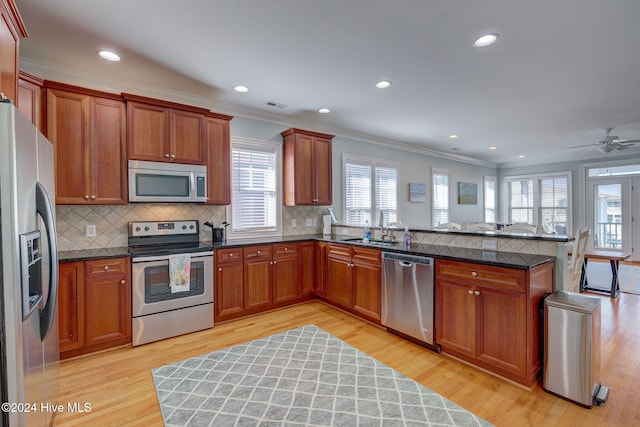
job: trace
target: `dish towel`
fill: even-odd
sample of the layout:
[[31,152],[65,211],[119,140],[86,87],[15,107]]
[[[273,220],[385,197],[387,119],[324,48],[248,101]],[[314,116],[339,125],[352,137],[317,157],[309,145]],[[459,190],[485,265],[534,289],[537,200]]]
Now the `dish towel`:
[[191,257],[188,255],[171,255],[169,258],[169,273],[171,293],[190,291],[190,273]]

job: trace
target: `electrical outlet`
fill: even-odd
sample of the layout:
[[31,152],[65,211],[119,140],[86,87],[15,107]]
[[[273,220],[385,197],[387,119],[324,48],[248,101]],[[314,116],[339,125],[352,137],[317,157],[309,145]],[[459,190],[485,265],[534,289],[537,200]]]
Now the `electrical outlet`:
[[296,219],[292,219],[291,222],[291,227],[297,227],[297,221]]
[[312,227],[313,225],[313,219],[309,218],[307,218],[306,221],[305,225],[308,227]]
[[96,237],[96,226],[94,225],[89,225],[87,224],[85,228],[85,237]]
[[497,250],[497,241],[493,240],[482,240],[482,249],[487,250]]

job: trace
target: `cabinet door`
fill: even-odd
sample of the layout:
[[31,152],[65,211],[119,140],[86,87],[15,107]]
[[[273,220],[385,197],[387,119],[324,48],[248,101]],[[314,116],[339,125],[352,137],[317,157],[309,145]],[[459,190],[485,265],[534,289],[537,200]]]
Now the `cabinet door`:
[[331,140],[323,138],[315,138],[314,145],[314,159],[313,163],[314,167],[313,177],[315,182],[314,183],[315,199],[314,204],[321,205],[332,205],[332,157]]
[[215,298],[216,320],[222,320],[232,317],[243,311],[243,288],[244,284],[243,277],[243,264],[242,259],[236,256],[237,262],[218,263],[216,271],[215,290]]
[[169,133],[169,125],[170,121],[168,108],[159,106],[129,101],[127,104],[127,137],[128,159],[135,160],[157,161],[166,162],[171,161],[171,155]]
[[44,113],[43,102],[43,97],[42,80],[20,71],[20,77],[18,81],[18,108],[35,126],[45,134],[47,130],[43,128],[44,117],[41,115]]
[[206,117],[205,122],[207,153],[206,161],[207,169],[207,185],[208,197],[207,204],[222,205],[230,204],[231,200],[230,171],[230,165],[231,161],[230,152],[230,143],[229,120]]
[[124,276],[111,276],[102,278],[85,280],[85,345],[97,344],[120,339],[131,339],[131,290],[129,280]]
[[273,303],[282,303],[295,300],[299,297],[300,291],[299,292],[300,285],[297,274],[298,272],[297,264],[298,260],[297,247],[295,244],[279,244],[274,245],[273,268],[273,288],[274,290]]
[[436,333],[436,342],[445,347],[475,357],[476,351],[476,296],[474,296],[474,286],[463,282],[441,278],[436,281]]
[[205,165],[205,152],[203,123],[204,115],[187,111],[175,110],[169,110],[170,128],[170,158],[172,162]]
[[475,298],[478,304],[476,357],[495,366],[522,376],[527,375],[526,362],[527,349],[526,344],[526,322],[527,296],[523,293],[477,286]]
[[114,100],[92,97],[91,102],[91,112],[90,116],[92,133],[90,143],[90,161],[91,165],[90,184],[91,191],[90,198],[94,203],[115,205],[116,204],[127,204],[127,178],[128,174],[126,160],[126,115],[124,102]]
[[327,253],[328,243],[322,242],[317,242],[315,250],[315,266],[314,270],[315,276],[315,284],[314,282],[315,292],[319,295],[324,296],[326,292],[326,275],[327,257]]
[[315,169],[313,164],[314,154],[314,138],[306,135],[296,135],[295,142],[295,168],[296,172],[295,183],[295,204],[300,205],[311,204],[315,203],[316,194],[314,174]]
[[90,158],[88,141],[90,134],[90,96],[83,94],[75,93],[53,89],[47,89],[47,137],[54,144],[55,156],[56,196],[56,204],[86,204],[90,197]]
[[272,253],[271,245],[264,245],[244,248],[244,310],[254,312],[270,308],[273,302],[272,273]]
[[60,263],[59,270],[58,309],[60,348],[60,352],[76,349],[82,347],[84,343],[84,311],[83,262],[70,262],[68,263]]
[[314,285],[316,274],[316,265],[315,252],[316,242],[304,242],[298,244],[298,267],[300,286],[300,296],[303,297],[314,295],[315,289]]
[[326,298],[333,302],[347,308],[352,308],[353,300],[353,270],[350,258],[333,254],[330,249],[327,259],[326,282]]
[[364,262],[354,257],[353,264],[353,310],[367,317],[376,321],[380,321],[381,317],[381,267],[380,263],[376,263]]
[[7,97],[15,102],[17,98],[17,91],[19,52],[19,38],[27,36],[25,28],[17,9],[13,1],[9,2],[1,1],[0,4],[0,92],[3,92]]

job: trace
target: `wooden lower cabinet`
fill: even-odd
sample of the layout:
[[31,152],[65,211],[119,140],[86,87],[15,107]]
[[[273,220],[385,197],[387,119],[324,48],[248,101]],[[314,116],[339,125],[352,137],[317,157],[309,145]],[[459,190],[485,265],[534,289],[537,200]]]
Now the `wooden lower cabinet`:
[[62,359],[129,343],[131,342],[131,303],[130,258],[124,257],[77,262],[61,263],[59,273],[59,319],[60,355]]
[[302,242],[298,244],[297,266],[299,279],[300,283],[300,296],[305,297],[313,297],[315,293],[316,263],[316,242]]
[[214,306],[215,310],[214,314],[216,322],[224,321],[294,303],[313,297],[313,283],[309,283],[309,277],[314,278],[313,269],[302,274],[301,262],[312,262],[314,258],[314,247],[296,243],[248,246],[243,248],[219,249],[215,251],[216,269]]
[[540,327],[539,304],[543,295],[553,290],[554,263],[547,263],[528,270],[522,270],[438,259],[436,265],[436,342],[441,345],[443,351],[527,386],[531,385],[536,381],[542,366],[542,359],[540,342],[542,331]]
[[375,322],[379,323],[381,319],[381,252],[377,250],[333,244],[329,243],[326,268],[326,281],[325,296],[327,300]]

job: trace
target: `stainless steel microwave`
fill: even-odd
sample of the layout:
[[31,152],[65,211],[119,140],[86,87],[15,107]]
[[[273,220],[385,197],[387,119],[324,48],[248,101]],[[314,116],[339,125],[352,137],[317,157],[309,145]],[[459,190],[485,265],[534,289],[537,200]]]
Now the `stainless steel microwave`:
[[128,166],[129,186],[129,202],[207,202],[207,185],[206,166],[170,163],[129,160]]

